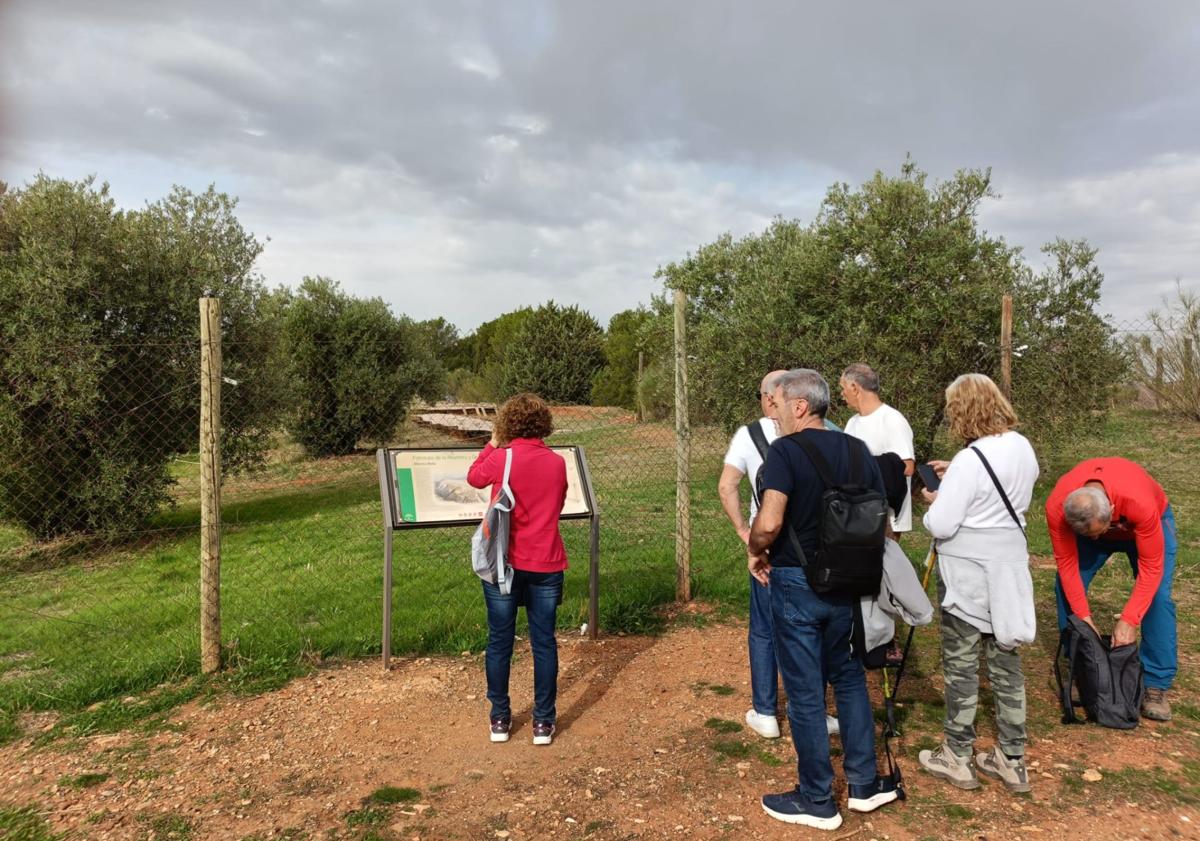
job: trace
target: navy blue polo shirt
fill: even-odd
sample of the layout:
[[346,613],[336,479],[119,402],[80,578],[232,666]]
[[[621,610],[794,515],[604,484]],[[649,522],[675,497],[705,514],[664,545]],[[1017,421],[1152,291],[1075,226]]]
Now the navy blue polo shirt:
[[[784,527],[770,549],[770,564],[777,567],[797,567],[802,565],[792,546],[787,527],[790,521],[805,554],[811,558],[816,552],[822,497],[826,489],[815,466],[801,445],[792,439],[798,435],[813,443],[824,456],[837,479],[843,483],[853,478],[853,483],[874,489],[883,494],[885,490],[877,462],[862,441],[847,434],[826,429],[807,429],[790,436],[782,436],[771,443],[763,469],[763,490],[775,490],[788,496]],[[853,477],[849,475],[849,446],[860,448],[863,476]]]

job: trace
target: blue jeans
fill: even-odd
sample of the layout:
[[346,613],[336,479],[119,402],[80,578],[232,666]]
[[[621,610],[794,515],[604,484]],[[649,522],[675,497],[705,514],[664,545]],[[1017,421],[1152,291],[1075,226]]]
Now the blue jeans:
[[495,584],[482,582],[486,604],[489,636],[485,657],[487,696],[491,704],[491,717],[511,719],[511,707],[508,689],[518,607],[525,604],[534,668],[534,692],[533,721],[553,723],[556,719],[556,705],[558,654],[555,633],[557,607],[561,600],[564,576],[562,572],[538,573],[514,570],[514,582],[511,594],[503,595]]
[[863,665],[851,654],[851,631],[854,599],[818,596],[809,588],[803,569],[775,567],[770,572],[770,588],[776,658],[788,700],[788,715],[796,754],[800,793],[812,802],[828,801],[832,796],[833,773],[825,715],[825,686],[828,682],[834,689],[844,755],[844,769],[848,782],[855,785],[873,785],[877,778],[874,744],[874,721],[867,690]]
[[777,704],[777,670],[775,652],[770,590],[756,581],[752,576],[748,576],[750,589],[749,602],[749,622],[748,645],[753,710],[762,715],[776,716]]
[[[1168,505],[1161,520],[1164,540],[1163,577],[1141,624],[1142,633],[1140,655],[1144,670],[1144,683],[1147,688],[1171,689],[1177,670],[1177,642],[1176,607],[1171,594],[1177,551],[1176,525],[1172,509]],[[1077,544],[1080,573],[1085,592],[1094,577],[1112,554],[1122,552],[1127,554],[1135,579],[1138,573],[1138,553],[1135,541],[1095,540],[1077,535]],[[1056,594],[1059,629],[1065,628],[1070,610],[1064,595],[1060,579],[1056,578]]]

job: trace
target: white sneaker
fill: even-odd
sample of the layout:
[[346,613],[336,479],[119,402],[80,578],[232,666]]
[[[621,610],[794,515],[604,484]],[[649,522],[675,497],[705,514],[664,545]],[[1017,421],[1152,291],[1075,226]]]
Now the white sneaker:
[[837,718],[826,714],[826,722],[827,732],[829,736],[840,735],[840,726]]
[[777,738],[781,735],[779,725],[775,716],[759,714],[756,710],[752,709],[746,713],[745,718],[748,726],[759,735],[764,738]]

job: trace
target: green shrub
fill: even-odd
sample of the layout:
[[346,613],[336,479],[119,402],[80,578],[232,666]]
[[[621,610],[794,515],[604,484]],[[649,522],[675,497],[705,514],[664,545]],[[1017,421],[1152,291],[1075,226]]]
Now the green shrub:
[[297,295],[286,309],[284,336],[293,379],[297,404],[290,426],[293,436],[311,456],[343,455],[353,452],[360,442],[383,443],[390,438],[416,394],[437,400],[444,385],[444,371],[422,340],[423,331],[406,318],[396,318],[381,299],[357,299],[342,293],[334,280],[318,277],[304,279]]
[[0,518],[21,525],[40,540],[78,532],[111,532],[135,529],[167,501],[172,479],[167,468],[174,455],[195,450],[198,438],[199,297],[221,298],[225,375],[239,384],[224,397],[222,457],[231,471],[259,461],[282,402],[282,383],[271,348],[275,339],[274,301],[252,269],[262,247],[234,218],[236,201],[211,189],[199,194],[176,187],[168,197],[137,211],[118,211],[105,185],[38,177],[21,190],[0,190]]

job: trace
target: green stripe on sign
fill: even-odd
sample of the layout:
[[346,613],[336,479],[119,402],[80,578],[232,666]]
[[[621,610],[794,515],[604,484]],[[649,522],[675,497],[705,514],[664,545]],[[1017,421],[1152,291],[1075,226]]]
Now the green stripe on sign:
[[401,519],[408,522],[416,522],[417,518],[412,473],[410,468],[396,468],[396,481],[399,497]]

